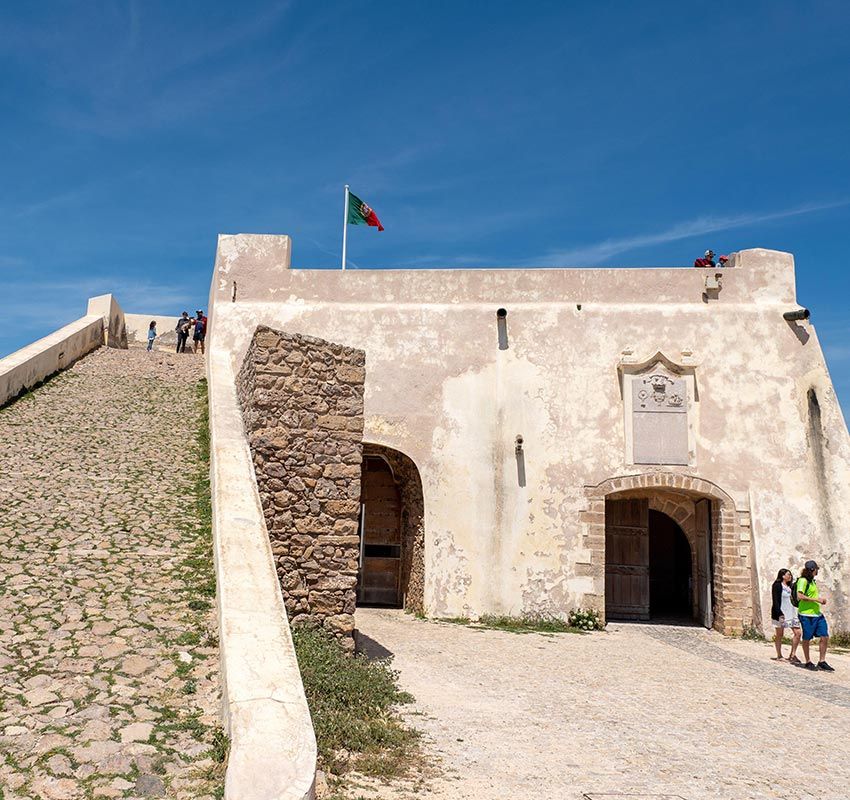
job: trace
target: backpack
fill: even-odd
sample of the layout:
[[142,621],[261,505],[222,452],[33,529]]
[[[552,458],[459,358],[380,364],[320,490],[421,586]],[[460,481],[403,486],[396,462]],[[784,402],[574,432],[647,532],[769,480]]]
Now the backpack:
[[[791,590],[791,602],[792,606],[797,607],[799,606],[799,601],[797,585],[799,578],[792,583]],[[803,580],[806,580],[806,586],[804,591],[807,591],[809,584],[807,579],[803,578]]]

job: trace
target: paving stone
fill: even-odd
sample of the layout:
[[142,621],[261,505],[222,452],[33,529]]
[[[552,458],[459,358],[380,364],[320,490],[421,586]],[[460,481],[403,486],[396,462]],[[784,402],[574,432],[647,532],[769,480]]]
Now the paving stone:
[[72,775],[73,771],[70,760],[66,756],[57,754],[49,758],[46,763],[49,770],[55,775],[61,776]]
[[112,736],[112,727],[106,722],[99,719],[88,721],[80,732],[80,736],[82,740],[93,742],[106,741],[110,740]]
[[144,722],[139,722],[128,725],[120,731],[120,735],[121,741],[125,743],[134,742],[146,742],[154,729],[153,724]]
[[131,656],[122,663],[120,670],[125,673],[132,676],[139,676],[151,670],[156,666],[156,661],[138,656]]
[[38,706],[50,703],[56,703],[60,698],[52,692],[45,689],[35,689],[24,694],[24,697],[27,704],[31,706]]
[[[204,534],[196,525],[193,489],[197,476],[196,436],[200,418],[196,384],[203,375],[203,359],[141,350],[120,351],[101,348],[24,398],[0,410],[0,563],[4,590],[0,594],[0,666],[5,692],[0,727],[6,759],[0,759],[0,785],[7,796],[41,800],[86,797],[84,781],[103,782],[89,796],[139,797],[136,785],[110,784],[135,768],[150,774],[154,764],[165,766],[167,778],[151,786],[179,800],[192,800],[215,793],[186,752],[209,749],[219,701],[216,649],[183,646],[198,692],[190,696],[181,692],[185,678],[176,681],[176,638],[187,632],[216,633],[214,612],[194,613],[188,607],[187,587],[195,576],[182,568]],[[197,714],[207,727],[196,737],[174,725]],[[151,731],[159,731],[155,745],[146,744]],[[180,788],[168,789],[173,776]]]
[[45,776],[36,778],[32,784],[32,788],[39,798],[46,800],[73,800],[84,797],[83,791],[74,780],[65,778],[56,778]]
[[165,795],[165,787],[161,778],[157,775],[143,774],[136,779],[135,790],[138,794],[144,797],[159,797]]

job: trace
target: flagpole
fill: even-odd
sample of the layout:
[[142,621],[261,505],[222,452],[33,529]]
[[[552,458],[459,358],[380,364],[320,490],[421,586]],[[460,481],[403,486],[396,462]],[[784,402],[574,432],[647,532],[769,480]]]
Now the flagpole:
[[344,206],[343,229],[342,252],[342,262],[341,266],[342,270],[346,270],[347,240],[347,230],[349,206],[349,185],[346,184],[344,188]]

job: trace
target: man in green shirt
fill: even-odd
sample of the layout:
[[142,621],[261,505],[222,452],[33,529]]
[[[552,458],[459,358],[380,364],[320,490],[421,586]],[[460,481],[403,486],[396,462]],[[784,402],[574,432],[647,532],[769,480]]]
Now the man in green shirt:
[[[819,592],[815,579],[819,571],[817,562],[810,560],[805,563],[804,568],[796,583],[796,591],[798,602],[798,614],[802,629],[802,646],[805,659],[805,668],[812,670],[835,671],[825,660],[829,639],[827,622],[821,611],[821,606],[826,604],[827,600]],[[819,640],[819,661],[816,666],[810,659],[810,642],[816,636]]]

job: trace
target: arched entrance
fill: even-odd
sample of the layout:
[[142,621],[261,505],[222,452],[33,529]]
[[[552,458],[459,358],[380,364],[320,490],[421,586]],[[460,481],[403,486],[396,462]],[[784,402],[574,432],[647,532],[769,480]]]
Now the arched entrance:
[[[674,522],[687,541],[690,551],[690,592],[692,617],[701,624],[728,633],[739,632],[753,621],[749,510],[737,508],[730,495],[709,481],[677,473],[653,472],[617,477],[586,488],[588,506],[582,517],[588,556],[588,576],[593,580],[596,607],[608,618],[652,619],[650,560],[650,511],[660,512]],[[679,538],[679,556],[673,563],[678,564],[679,586],[683,585],[685,550]],[[680,587],[678,608],[684,610]],[[585,595],[586,602],[594,602],[594,595]],[[675,550],[678,534],[672,535],[673,545]]]
[[404,608],[416,612],[423,611],[424,587],[424,506],[421,481],[417,467],[409,457],[397,450],[381,445],[364,443],[362,467],[359,529],[360,543],[357,588],[357,604]]

